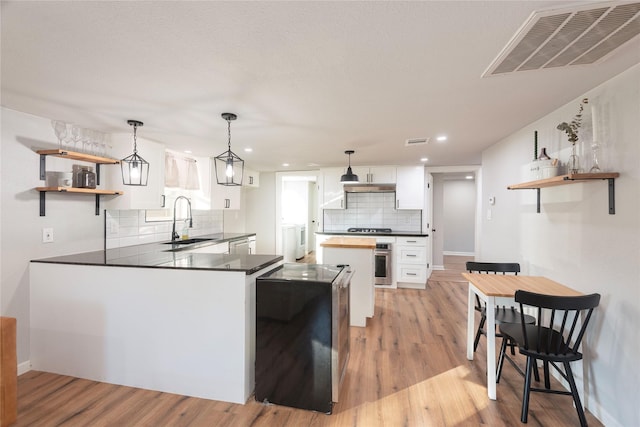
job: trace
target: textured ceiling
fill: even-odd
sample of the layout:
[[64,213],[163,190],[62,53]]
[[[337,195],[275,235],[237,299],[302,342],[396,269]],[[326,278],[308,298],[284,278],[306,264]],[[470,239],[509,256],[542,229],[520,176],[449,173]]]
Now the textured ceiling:
[[[176,150],[191,150],[198,156],[215,156],[226,149],[227,128],[220,114],[229,110],[239,116],[232,124],[232,148],[246,160],[248,167],[260,170],[286,170],[280,164],[288,162],[290,170],[313,169],[308,165],[343,166],[348,162],[343,150],[354,149],[352,165],[417,164],[425,156],[433,166],[479,164],[481,150],[632,66],[640,62],[640,43],[636,38],[601,63],[480,78],[482,74],[534,10],[584,3],[555,1],[304,2],[68,1],[2,1],[1,102],[9,108],[106,132],[132,132],[125,120],[136,119],[146,123],[137,136],[159,141]],[[405,147],[406,139],[430,138],[430,144]],[[446,144],[434,141],[438,134],[448,134]],[[244,153],[243,147],[253,147],[253,153]]]

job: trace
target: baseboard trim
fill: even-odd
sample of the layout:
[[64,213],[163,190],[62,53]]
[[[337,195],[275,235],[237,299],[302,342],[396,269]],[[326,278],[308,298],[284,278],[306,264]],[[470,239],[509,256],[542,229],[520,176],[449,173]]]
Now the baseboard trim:
[[17,374],[18,376],[27,372],[31,370],[31,364],[29,360],[18,364],[17,369]]
[[463,256],[475,256],[475,252],[465,252],[447,251],[443,251],[443,255]]
[[604,425],[610,427],[624,427],[621,423],[601,405],[589,396],[584,400],[588,401],[584,405],[588,411]]
[[432,270],[445,270],[444,266],[442,265],[433,265],[432,268]]

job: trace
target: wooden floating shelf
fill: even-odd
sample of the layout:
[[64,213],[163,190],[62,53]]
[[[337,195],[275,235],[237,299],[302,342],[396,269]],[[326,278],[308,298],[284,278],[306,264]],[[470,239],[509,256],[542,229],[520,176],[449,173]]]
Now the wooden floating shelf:
[[591,173],[569,174],[538,180],[511,185],[507,187],[509,190],[526,189],[537,189],[537,213],[540,213],[540,189],[550,187],[565,185],[582,182],[590,182],[596,180],[608,180],[609,204],[609,214],[615,214],[615,201],[614,184],[615,178],[619,178],[619,173],[615,172],[605,173]]
[[121,160],[106,157],[98,156],[93,155],[89,154],[58,149],[53,149],[49,150],[41,150],[35,151],[42,156],[51,156],[82,161],[85,161],[97,164],[119,164]]
[[619,177],[619,173],[584,173],[580,174],[569,174],[533,181],[511,185],[506,188],[511,189],[535,189],[570,184],[580,182],[585,182],[593,180],[612,179]]
[[36,187],[36,190],[40,192],[57,192],[76,193],[85,194],[108,195],[122,195],[123,191],[110,190],[94,189],[86,188],[64,187]]

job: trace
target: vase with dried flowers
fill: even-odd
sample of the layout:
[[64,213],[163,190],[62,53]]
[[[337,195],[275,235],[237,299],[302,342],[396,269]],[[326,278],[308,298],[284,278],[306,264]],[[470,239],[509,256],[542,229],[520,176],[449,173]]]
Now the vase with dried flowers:
[[578,142],[579,136],[578,138],[579,129],[582,123],[582,113],[584,109],[584,105],[588,103],[588,98],[584,98],[580,103],[578,112],[571,122],[563,122],[558,125],[556,129],[563,131],[567,134],[569,142],[572,144],[572,151],[567,164],[567,172],[570,174],[575,174],[580,172],[580,160],[576,150],[576,143]]

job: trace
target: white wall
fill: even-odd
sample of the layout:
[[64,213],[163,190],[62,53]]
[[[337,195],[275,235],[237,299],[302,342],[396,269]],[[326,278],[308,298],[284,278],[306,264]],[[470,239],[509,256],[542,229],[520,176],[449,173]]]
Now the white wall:
[[[19,364],[29,361],[29,285],[28,268],[29,260],[65,254],[103,249],[104,215],[95,216],[95,197],[91,195],[70,195],[46,193],[46,216],[39,217],[39,193],[33,188],[45,185],[39,178],[39,156],[34,150],[45,148],[57,148],[57,142],[50,120],[2,108],[0,150],[2,177],[0,187],[2,214],[0,222],[1,241],[0,245],[0,292],[2,296],[1,315],[17,318],[17,355]],[[72,161],[54,158],[47,158],[47,170],[71,171]],[[42,227],[54,228],[54,243],[42,243]],[[100,173],[120,173],[116,166],[103,166]]]
[[[252,232],[256,232],[256,249],[258,254],[276,254],[276,204],[276,175],[272,172],[262,172],[260,175],[260,187],[246,190],[242,205],[246,207],[245,212],[246,229]],[[225,218],[225,227],[226,225],[226,216]]]
[[[482,222],[479,259],[520,261],[525,274],[545,276],[585,293],[599,292],[602,298],[584,345],[587,394],[586,407],[606,425],[613,426],[637,425],[640,415],[637,392],[640,381],[640,366],[636,360],[640,350],[640,158],[640,64],[632,68],[501,141],[483,153]],[[610,122],[605,124],[606,138],[603,142],[608,166],[622,175],[615,182],[616,215],[608,215],[607,181],[575,184],[541,190],[541,214],[536,213],[536,190],[507,190],[506,186],[526,180],[527,163],[532,159],[534,130],[539,130],[539,147],[546,147],[549,154],[564,161],[568,158],[569,144],[562,133],[555,129],[558,123],[572,119],[583,96],[605,110]],[[495,206],[488,206],[489,196],[496,196]],[[585,126],[583,135],[588,142],[590,127]],[[487,221],[486,212],[491,207],[492,219]]]
[[475,239],[474,238],[475,221],[476,189],[475,181],[471,180],[445,180],[443,183],[443,198],[442,203],[444,212],[443,219],[443,251],[449,254],[472,255],[474,252]]

